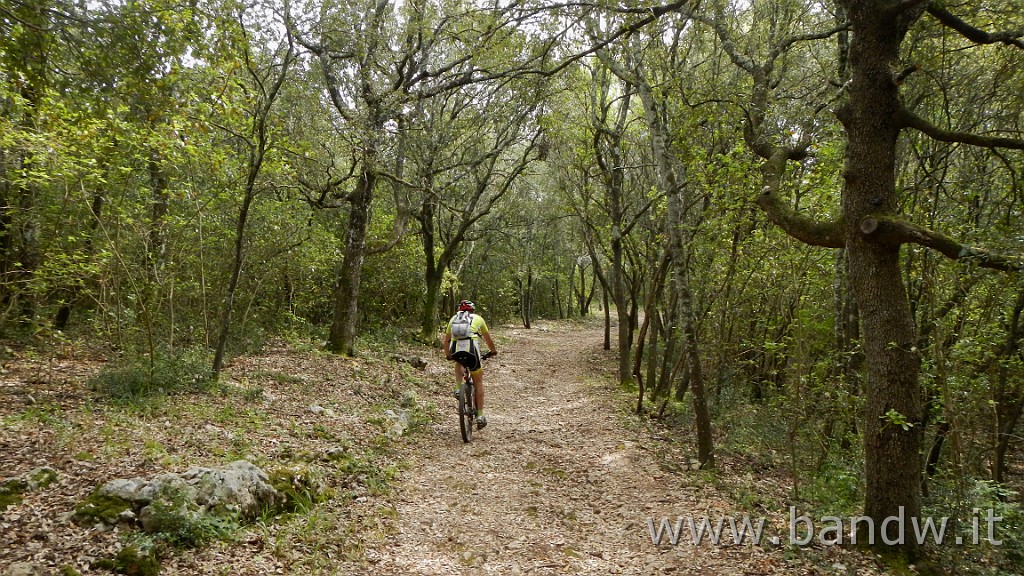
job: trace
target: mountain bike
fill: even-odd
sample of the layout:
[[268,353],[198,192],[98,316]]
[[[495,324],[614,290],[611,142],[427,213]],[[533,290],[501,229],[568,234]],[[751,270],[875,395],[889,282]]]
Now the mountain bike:
[[[476,423],[477,413],[475,402],[475,386],[469,369],[463,361],[459,363],[463,365],[464,371],[464,378],[456,393],[461,434],[465,444],[471,442],[474,428]],[[481,364],[485,360],[495,355],[493,351],[481,356]]]

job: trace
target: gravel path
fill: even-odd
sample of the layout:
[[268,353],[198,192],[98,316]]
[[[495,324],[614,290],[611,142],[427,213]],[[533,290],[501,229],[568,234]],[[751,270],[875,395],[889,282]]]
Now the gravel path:
[[596,370],[603,357],[600,327],[569,333],[561,326],[547,330],[504,329],[513,342],[500,347],[501,355],[486,366],[488,428],[474,436],[473,444],[462,444],[452,400],[452,417],[433,428],[411,448],[410,465],[399,484],[397,531],[384,547],[369,551],[369,557],[385,574],[760,574],[785,571],[771,552],[750,546],[653,546],[647,519],[694,514],[699,516],[729,507],[684,482],[686,478],[662,472],[652,456],[639,448],[637,434],[623,427],[622,399]]

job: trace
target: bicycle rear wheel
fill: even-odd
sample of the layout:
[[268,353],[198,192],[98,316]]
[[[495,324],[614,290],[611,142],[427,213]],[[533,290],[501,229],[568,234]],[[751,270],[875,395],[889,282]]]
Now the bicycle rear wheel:
[[460,429],[462,437],[465,444],[471,442],[475,420],[475,410],[472,385],[463,382],[460,386],[458,396],[458,405]]

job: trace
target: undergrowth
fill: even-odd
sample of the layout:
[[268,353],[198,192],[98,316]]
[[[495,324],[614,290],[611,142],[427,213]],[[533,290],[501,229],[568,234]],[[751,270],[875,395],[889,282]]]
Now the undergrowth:
[[151,398],[182,393],[204,392],[212,389],[214,382],[208,354],[203,351],[192,349],[172,353],[162,351],[150,356],[140,356],[130,355],[102,369],[87,382],[91,389],[116,402],[127,403],[139,403]]

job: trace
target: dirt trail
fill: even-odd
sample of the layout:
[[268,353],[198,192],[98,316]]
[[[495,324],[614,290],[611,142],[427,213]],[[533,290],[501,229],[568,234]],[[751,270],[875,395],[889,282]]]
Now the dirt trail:
[[500,347],[501,355],[487,365],[486,404],[489,426],[465,446],[460,438],[452,399],[451,416],[415,440],[409,454],[410,466],[399,481],[397,532],[380,548],[368,551],[369,558],[383,574],[763,574],[787,571],[774,552],[750,546],[723,548],[706,545],[653,546],[647,523],[647,517],[712,514],[729,509],[712,494],[700,494],[681,477],[661,471],[654,458],[639,447],[636,434],[623,427],[621,399],[610,386],[610,378],[599,378],[588,366],[603,357],[599,327],[569,333],[563,324],[546,329],[501,329],[494,331],[513,341]]

